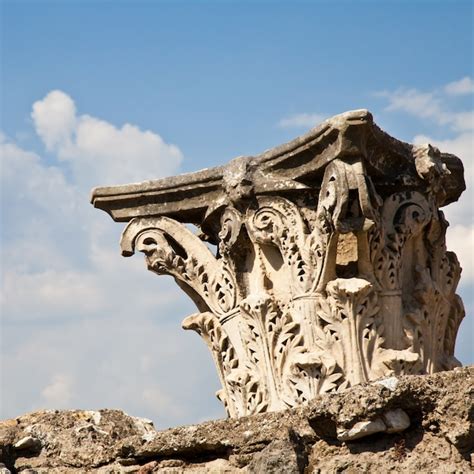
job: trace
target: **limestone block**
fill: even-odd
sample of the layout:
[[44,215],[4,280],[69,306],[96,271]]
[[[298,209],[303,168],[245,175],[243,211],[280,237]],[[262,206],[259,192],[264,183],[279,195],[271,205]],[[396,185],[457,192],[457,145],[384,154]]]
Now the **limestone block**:
[[383,416],[383,421],[385,422],[386,428],[387,433],[395,433],[402,432],[410,426],[410,420],[408,416],[404,410],[398,408],[398,409],[387,411]]
[[384,422],[381,418],[377,418],[374,420],[357,422],[353,427],[348,430],[343,429],[339,429],[337,436],[339,440],[344,441],[351,441],[377,433],[384,432],[388,429]]

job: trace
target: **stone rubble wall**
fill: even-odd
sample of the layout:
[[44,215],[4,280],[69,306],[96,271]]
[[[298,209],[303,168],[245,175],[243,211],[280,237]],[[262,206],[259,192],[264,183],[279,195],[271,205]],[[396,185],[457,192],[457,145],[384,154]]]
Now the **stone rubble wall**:
[[353,387],[342,393],[321,395],[306,406],[285,411],[260,414],[242,418],[212,421],[196,425],[156,431],[149,420],[132,417],[119,410],[79,411],[41,411],[0,422],[0,474],[20,472],[24,474],[63,473],[172,473],[191,472],[214,473],[375,473],[388,472],[453,473],[474,472],[474,366],[426,376],[401,376]]

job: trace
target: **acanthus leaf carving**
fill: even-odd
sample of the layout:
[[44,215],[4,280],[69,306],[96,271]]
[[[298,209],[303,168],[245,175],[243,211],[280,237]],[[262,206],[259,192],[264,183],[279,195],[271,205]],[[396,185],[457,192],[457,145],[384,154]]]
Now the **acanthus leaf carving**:
[[299,294],[307,292],[314,272],[314,263],[311,259],[311,255],[305,252],[308,233],[306,226],[296,205],[287,199],[263,197],[258,200],[258,210],[248,210],[246,224],[250,237],[256,244],[273,246],[277,249],[285,267],[288,271],[286,275],[287,283],[291,284],[290,293]]
[[376,316],[379,310],[376,300],[376,295],[370,282],[358,278],[346,279],[337,279],[327,284],[327,300],[318,300],[319,309],[317,314],[322,323],[322,330],[325,334],[325,338],[321,340],[321,350],[325,351],[330,350],[350,385],[366,382],[371,375],[372,364],[377,358],[377,352],[381,350],[382,340],[380,334],[374,328]]
[[349,279],[337,279],[329,283],[327,287],[327,298],[318,300],[318,307],[317,314],[322,322],[321,326],[318,330],[318,338],[316,343],[322,352],[328,352],[332,354],[348,385],[353,385],[389,375],[395,372],[398,364],[404,363],[411,365],[419,359],[418,355],[408,350],[394,350],[385,348],[384,328],[379,316],[379,306],[377,300],[377,295],[372,284],[366,280],[355,278]]
[[195,331],[203,338],[211,352],[214,360],[221,383],[223,388],[217,394],[218,398],[224,403],[229,416],[238,416],[239,403],[236,405],[228,386],[227,381],[238,368],[238,360],[234,349],[230,341],[216,316],[210,312],[204,313],[198,313],[187,317],[182,324],[183,329]]
[[246,366],[239,360],[235,350],[227,334],[218,319],[210,312],[193,314],[183,321],[182,327],[187,330],[194,330],[204,339],[212,354],[218,373],[223,388],[216,393],[217,397],[221,400],[230,416],[244,416],[265,411],[268,405],[262,385],[262,381],[255,377],[255,373],[250,366]]
[[342,385],[341,380],[343,376],[342,372],[337,370],[336,362],[330,353],[314,350],[311,352],[304,351],[294,354],[291,360],[291,373],[288,377],[288,382],[292,389],[292,393],[297,393],[292,399],[293,403],[286,402],[293,407],[295,403],[305,403],[312,400],[316,395],[335,391]]
[[274,376],[274,363],[272,359],[271,347],[268,338],[271,329],[279,315],[279,310],[270,296],[265,294],[259,294],[244,299],[241,303],[241,308],[240,331],[242,338],[248,361],[259,375],[259,379],[266,382],[263,388],[270,407],[274,403],[278,403],[277,396],[277,387],[276,380]]
[[445,231],[448,225],[440,211],[438,220],[432,222],[427,232],[428,250],[430,257],[430,263],[428,267],[416,266],[417,283],[414,289],[414,302],[413,309],[409,314],[414,326],[412,339],[414,348],[420,353],[424,372],[431,373],[441,370],[448,370],[461,364],[454,357],[454,343],[458,328],[464,316],[464,308],[455,291],[460,278],[461,270],[459,262],[454,253],[446,251],[445,238]]
[[121,244],[123,255],[132,255],[136,249],[145,254],[148,268],[155,273],[172,275],[178,283],[190,296],[201,310],[209,309],[216,314],[224,315],[236,307],[238,298],[235,279],[233,274],[223,261],[216,258],[202,241],[188,229],[178,222],[166,217],[133,220],[123,232]]

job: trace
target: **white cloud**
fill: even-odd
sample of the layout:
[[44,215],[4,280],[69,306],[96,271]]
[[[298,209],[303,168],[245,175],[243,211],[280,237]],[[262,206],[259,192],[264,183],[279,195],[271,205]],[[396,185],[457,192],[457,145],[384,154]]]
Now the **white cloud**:
[[455,130],[460,132],[467,131],[474,131],[474,111],[470,110],[472,111],[459,112],[452,114],[450,120]]
[[[73,318],[96,317],[117,312],[117,307],[127,307],[132,299],[140,302],[139,310],[151,314],[179,298],[179,290],[171,285],[171,279],[161,278],[159,284],[147,274],[145,265],[141,256],[126,260],[120,256],[119,247],[120,232],[123,226],[113,223],[108,216],[94,209],[85,197],[72,216],[62,211],[60,206],[42,209],[35,207],[30,199],[25,200],[24,205],[15,207],[15,212],[5,216],[7,224],[2,245],[2,278],[0,295],[4,320],[11,323],[55,320],[59,323]],[[61,197],[58,193],[57,200],[61,203]]]
[[35,201],[37,206],[44,210],[60,207],[61,212],[73,212],[78,203],[75,195],[74,186],[67,182],[63,172],[57,167],[45,165],[36,153],[24,150],[3,136],[0,140],[1,177],[2,191],[6,199],[11,199],[15,204],[19,200],[27,200]]
[[301,113],[299,114],[295,114],[285,118],[283,118],[278,122],[278,126],[282,128],[310,128],[315,126],[324,121],[327,117],[322,114],[312,113]]
[[462,95],[474,93],[474,80],[467,76],[457,81],[454,81],[446,85],[444,89],[447,94],[454,95]]
[[167,143],[156,133],[149,131],[143,131],[134,125],[128,124],[118,127],[103,120],[87,115],[77,115],[74,101],[62,91],[52,91],[43,99],[34,103],[32,117],[36,131],[49,149],[56,152],[59,159],[70,163],[77,183],[81,187],[90,188],[97,185],[121,184],[161,177],[175,173],[182,160],[182,154],[178,147]]
[[443,124],[447,123],[449,119],[445,111],[442,110],[440,100],[432,93],[421,92],[415,89],[407,89],[401,88],[394,91],[384,91],[376,94],[378,96],[388,98],[389,104],[386,108],[387,111],[401,111],[409,113],[420,118],[433,118]]
[[83,272],[75,270],[65,270],[61,271],[49,270],[32,273],[8,270],[3,272],[2,295],[2,301],[7,318],[18,321],[22,319],[31,320],[74,317],[95,314],[106,306],[104,300],[107,296],[104,291],[107,287],[101,284],[99,277],[104,276],[104,272],[95,276],[92,271]]
[[[0,142],[0,185],[2,192],[2,218],[3,222],[1,256],[5,274],[14,269],[29,272],[43,268],[66,268],[75,258],[77,251],[81,250],[80,239],[84,231],[80,232],[81,223],[85,223],[84,211],[87,194],[81,195],[73,184],[68,182],[63,172],[59,167],[47,166],[36,153],[24,150],[4,137]],[[76,252],[72,251],[76,244]],[[76,234],[78,238],[71,238]]]
[[38,134],[44,142],[48,150],[52,150],[57,146],[63,146],[72,139],[73,132],[76,126],[76,108],[73,100],[66,94],[58,90],[53,90],[44,99],[33,104],[32,117]]
[[163,390],[163,386],[159,386],[155,384],[153,386],[145,388],[142,392],[142,399],[145,407],[151,412],[166,413],[173,416],[179,416],[179,411],[180,411],[168,394]]
[[468,130],[474,130],[474,114],[472,110],[453,110],[449,102],[450,96],[461,91],[466,91],[473,80],[464,77],[462,80],[453,82],[440,89],[427,92],[411,88],[402,88],[392,91],[383,91],[375,93],[375,96],[384,98],[388,100],[388,104],[384,110],[391,112],[396,111],[405,112],[415,117],[425,119],[429,119],[439,125],[449,126],[453,130],[457,132],[462,132]]
[[462,225],[456,225],[448,228],[447,237],[447,245],[448,249],[456,253],[462,268],[462,282],[465,283],[470,282],[470,283],[474,282],[474,225],[472,221]]
[[41,394],[45,404],[49,407],[53,407],[58,409],[67,407],[72,397],[72,388],[73,384],[71,376],[66,374],[54,374],[50,382],[41,392]]
[[[2,349],[2,400],[0,418],[13,417],[28,411],[41,409],[68,408],[85,409],[118,408],[132,415],[153,418],[157,427],[163,428],[224,415],[223,409],[214,394],[219,385],[208,349],[197,335],[184,332],[180,327],[179,314],[190,308],[174,305],[167,310],[157,301],[154,313],[143,312],[140,299],[129,296],[129,303],[117,306],[114,312],[105,317],[101,315],[87,319],[71,320],[66,324],[16,325],[6,328],[8,332],[4,340],[9,342]],[[140,359],[148,359],[146,371],[140,370]],[[165,324],[160,311],[172,317]]]
[[[57,152],[60,159],[56,166],[48,166],[38,154],[24,150],[3,135],[0,136],[1,182],[4,226],[1,253],[3,275],[0,296],[6,320],[11,321],[49,319],[65,319],[109,311],[122,301],[132,274],[147,276],[138,260],[126,261],[119,256],[118,242],[121,228],[112,222],[108,216],[94,209],[88,201],[91,184],[102,184],[109,179],[116,185],[120,176],[126,183],[138,177],[136,167],[142,172],[158,176],[177,171],[182,154],[177,147],[165,144],[158,134],[140,131],[137,127],[127,124],[119,130],[109,123],[87,116],[76,117],[74,103],[70,97],[59,91],[54,91],[34,104],[32,114],[37,131],[47,147]],[[151,288],[142,284],[142,288],[134,289],[143,299],[146,311],[153,305],[152,299],[144,293]],[[155,299],[169,300],[167,294],[154,292]],[[72,159],[72,168],[67,172],[63,163]],[[124,290],[115,294],[118,287]],[[115,161],[114,154],[120,155]]]

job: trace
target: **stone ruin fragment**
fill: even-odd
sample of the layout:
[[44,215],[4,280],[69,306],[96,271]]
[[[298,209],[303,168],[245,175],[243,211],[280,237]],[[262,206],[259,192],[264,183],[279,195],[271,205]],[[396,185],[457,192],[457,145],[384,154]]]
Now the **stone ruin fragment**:
[[[368,110],[356,110],[336,116],[294,140],[254,157],[237,157],[226,165],[189,174],[135,184],[96,188],[92,195],[93,206],[108,212],[115,221],[128,223],[120,242],[123,256],[144,252],[148,269],[155,273],[172,275],[182,290],[195,302],[198,312],[184,319],[183,327],[198,332],[211,351],[223,387],[217,394],[231,418],[301,405],[323,393],[340,392],[350,386],[393,375],[434,373],[461,365],[453,356],[457,331],[464,314],[462,301],[456,292],[461,270],[455,254],[446,250],[445,238],[447,223],[440,208],[456,201],[465,188],[462,161],[429,145],[415,146],[394,139],[376,126]],[[200,235],[193,233],[186,224],[198,226]]]

